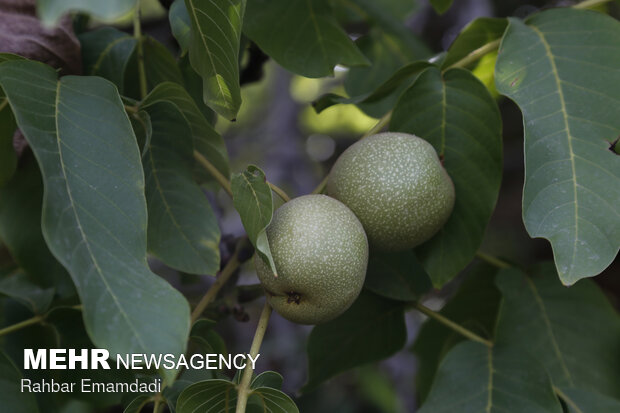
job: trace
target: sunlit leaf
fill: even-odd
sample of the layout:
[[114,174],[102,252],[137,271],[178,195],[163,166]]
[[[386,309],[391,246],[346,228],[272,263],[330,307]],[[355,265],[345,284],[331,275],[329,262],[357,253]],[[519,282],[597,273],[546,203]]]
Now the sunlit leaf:
[[239,76],[239,50],[243,20],[246,0],[213,1],[207,0],[185,0],[185,5],[191,21],[191,38],[189,44],[189,57],[192,66],[203,79],[203,99],[206,104],[218,113],[228,119],[235,119],[241,103]]

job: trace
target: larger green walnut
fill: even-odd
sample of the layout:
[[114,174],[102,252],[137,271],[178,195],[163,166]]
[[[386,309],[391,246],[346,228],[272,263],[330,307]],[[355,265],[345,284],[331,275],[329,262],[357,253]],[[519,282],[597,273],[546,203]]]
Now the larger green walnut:
[[339,201],[324,195],[307,195],[292,200],[286,203],[276,211],[271,222],[266,231],[277,272],[277,278],[259,257],[254,260],[258,276],[267,293],[267,298],[273,309],[288,320],[302,324],[319,324],[333,319],[348,309],[360,293],[365,277],[368,259],[368,243],[363,227],[352,211]]
[[371,246],[379,250],[390,251],[398,251],[412,248],[428,240],[442,228],[452,212],[455,198],[454,185],[440,161],[432,145],[415,135],[388,132],[374,135],[360,141],[347,148],[336,162],[330,173],[327,184],[328,194],[344,203],[354,212],[364,226]]

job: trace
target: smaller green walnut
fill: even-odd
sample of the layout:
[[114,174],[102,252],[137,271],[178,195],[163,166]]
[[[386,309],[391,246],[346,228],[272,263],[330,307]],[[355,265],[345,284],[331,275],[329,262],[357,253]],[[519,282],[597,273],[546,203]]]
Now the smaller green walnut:
[[445,224],[453,209],[455,198],[454,185],[440,161],[432,145],[417,136],[405,133],[388,133],[374,135],[355,143],[344,151],[331,170],[327,183],[328,194],[344,203],[354,212],[364,226],[371,246],[379,250],[390,251],[398,251],[412,248],[430,239]]
[[266,231],[271,251],[278,273],[277,278],[259,257],[254,259],[258,277],[267,293],[267,298],[273,309],[288,320],[302,324],[320,324],[335,318],[349,308],[361,291],[365,277],[368,259],[368,243],[363,227],[352,211],[339,201],[324,195],[307,195],[289,201],[278,209]]

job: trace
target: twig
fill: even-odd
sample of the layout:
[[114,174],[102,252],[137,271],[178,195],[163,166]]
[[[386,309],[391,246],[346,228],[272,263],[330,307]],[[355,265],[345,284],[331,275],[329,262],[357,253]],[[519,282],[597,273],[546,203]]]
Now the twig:
[[493,347],[493,343],[491,341],[484,338],[450,320],[439,313],[434,311],[419,302],[415,304],[415,308],[429,317],[434,319],[442,324],[455,331],[467,338],[474,341],[481,343],[489,347]]
[[[252,359],[256,359],[261,346],[272,310],[270,305],[266,301],[261,314],[251,346],[250,352],[250,356]],[[250,386],[253,373],[252,363],[247,363],[240,382],[237,388],[238,392],[238,396],[236,408],[236,413],[245,413],[248,398],[250,390]]]

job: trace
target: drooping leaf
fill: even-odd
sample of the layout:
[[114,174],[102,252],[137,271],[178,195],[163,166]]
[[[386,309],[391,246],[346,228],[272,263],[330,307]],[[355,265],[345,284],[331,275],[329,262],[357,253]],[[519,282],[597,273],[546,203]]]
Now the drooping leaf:
[[[189,330],[189,305],[182,295],[148,269],[146,261],[146,204],[144,196],[144,179],[137,144],[117,91],[113,84],[101,78],[64,76],[59,82],[56,71],[46,65],[29,61],[13,61],[0,65],[0,83],[6,93],[19,125],[34,151],[42,171],[45,188],[42,224],[47,243],[56,258],[67,268],[75,283],[82,301],[84,322],[92,340],[98,347],[106,348],[112,353],[182,353]],[[152,320],[157,320],[158,329],[152,327]]]
[[418,61],[406,65],[399,69],[395,73],[372,92],[349,98],[330,93],[323,95],[316,100],[313,104],[314,109],[318,113],[329,107],[339,103],[347,104],[351,103],[364,105],[378,103],[387,98],[398,90],[404,84],[413,82],[422,71],[433,65],[424,61]]
[[191,35],[191,22],[184,0],[175,0],[171,5],[168,17],[169,19],[171,30],[181,49],[182,54],[185,54],[189,48]]
[[535,276],[529,277],[517,270],[504,270],[499,274],[496,282],[503,296],[503,303],[500,309],[496,331],[496,342],[530,352],[547,368],[555,387],[575,387],[599,392],[612,397],[620,397],[620,354],[618,350],[620,341],[620,318],[604,295],[594,283],[584,280],[567,289],[558,281],[553,265],[549,263],[535,272]]
[[374,251],[370,254],[364,287],[369,290],[377,294],[394,300],[411,301],[417,300],[422,295],[427,292],[432,288],[432,284],[428,276],[411,250],[395,253],[385,253]]
[[108,0],[104,1],[98,0],[37,0],[37,14],[44,24],[50,26],[56,23],[61,16],[68,12],[75,11],[85,12],[105,21],[114,21],[128,14],[136,7],[136,0]]
[[460,413],[562,413],[562,408],[554,394],[550,380],[544,368],[534,359],[527,354],[496,346],[489,348],[479,342],[467,341],[456,346],[447,354],[440,366],[428,398],[419,410],[419,413],[445,413],[458,411]]
[[152,103],[148,96],[142,108],[149,113],[152,126],[152,137],[143,161],[146,184],[146,196],[148,211],[148,248],[168,266],[192,274],[216,274],[220,266],[219,246],[220,232],[216,217],[205,195],[192,178],[193,152],[194,148],[191,129],[186,119],[177,106],[170,102],[163,101]]
[[[174,105],[183,115],[190,126],[194,149],[214,165],[223,176],[230,177],[230,171],[226,147],[222,138],[213,128],[209,123],[192,98],[183,87],[174,83],[166,82],[157,86],[149,95],[142,104],[142,108],[158,102],[167,102]],[[205,171],[197,164],[194,170],[194,174],[200,178],[199,182],[213,181],[213,177]]]
[[43,289],[31,281],[24,272],[17,270],[9,274],[5,274],[0,277],[0,293],[10,297],[18,301],[24,305],[35,314],[43,314],[49,307],[52,301],[54,294],[54,288]]
[[22,374],[13,362],[2,352],[0,352],[0,400],[2,400],[2,408],[13,413],[35,413],[39,412],[34,394],[30,392],[21,392],[21,386]]
[[[500,294],[494,283],[497,268],[484,264],[477,264],[468,274],[466,279],[455,294],[441,310],[440,314],[485,338],[490,339],[494,336],[495,323],[500,302]],[[464,337],[435,320],[429,318],[422,326],[411,351],[417,355],[418,367],[416,378],[416,387],[420,401],[423,402],[427,397],[440,362],[447,352],[457,344],[465,339]]]
[[277,276],[277,270],[272,257],[266,232],[266,228],[271,221],[273,213],[273,201],[270,187],[267,183],[264,172],[259,168],[251,164],[244,172],[233,175],[231,182],[234,206],[241,218],[242,223],[250,240],[256,249],[257,253],[271,269],[273,273]]
[[184,80],[185,91],[193,98],[194,102],[210,125],[214,125],[217,117],[217,114],[205,104],[202,98],[202,80],[192,67],[187,54],[184,54],[179,60],[178,64]]
[[446,12],[451,6],[453,2],[453,0],[430,0],[430,3],[434,9],[438,14],[442,14]]
[[461,69],[451,69],[443,73],[439,69],[430,68],[420,74],[413,86],[402,95],[393,111],[389,130],[412,133],[430,142],[436,150],[455,186],[456,199],[453,211],[445,226],[430,240],[416,248],[416,252],[436,287],[440,287],[450,280],[471,261],[481,243],[487,223],[494,209],[500,186],[502,167],[501,119],[495,102],[483,84],[468,71]]
[[617,80],[620,63],[620,22],[608,16],[592,11],[565,9],[552,9],[535,15],[525,23],[512,19],[503,39],[496,66],[496,89],[516,102],[523,113],[525,133],[525,183],[523,195],[523,217],[526,228],[532,237],[542,237],[550,240],[560,278],[568,286],[582,278],[596,275],[605,269],[617,255],[620,244],[620,158],[609,150],[608,142],[620,135],[620,117],[617,112],[620,84]]
[[495,18],[481,17],[470,22],[459,34],[450,46],[441,67],[445,69],[464,58],[477,49],[494,41],[499,41],[505,31],[508,24],[508,20],[504,18]]
[[31,156],[25,155],[22,159],[18,171],[10,182],[4,188],[0,188],[0,238],[11,253],[12,258],[27,275],[30,281],[43,289],[53,288],[62,299],[75,295],[75,288],[69,274],[52,254],[44,239],[41,226],[43,187],[41,176],[35,160]]
[[186,9],[190,17],[191,25],[189,48],[189,57],[192,66],[203,79],[203,99],[206,104],[218,113],[228,119],[235,119],[241,103],[239,76],[239,53],[242,25],[247,0],[232,0],[224,2],[219,2],[200,0],[185,0]]
[[[356,44],[372,63],[369,67],[360,66],[351,68],[345,78],[344,83],[345,90],[349,96],[355,97],[372,93],[402,67],[414,61],[426,57],[429,53],[424,45],[408,31],[400,36],[386,31],[377,29],[372,31],[367,35],[356,40]],[[378,101],[367,103],[361,102],[357,105],[366,113],[373,117],[380,118],[393,108],[399,96],[413,82],[414,76],[405,81],[391,93]],[[381,7],[375,1],[376,7]]]
[[566,404],[568,408],[568,413],[612,413],[620,411],[620,400],[605,396],[597,392],[573,388],[561,388],[559,395]]
[[348,66],[367,65],[368,61],[340,26],[334,17],[328,0],[305,1],[301,0],[253,0],[248,3],[243,29],[245,34],[265,52],[286,69],[303,76],[315,78],[332,75],[334,67],[338,64]]
[[402,348],[406,339],[406,328],[404,320],[404,308],[402,302],[388,299],[363,290],[359,297],[346,312],[334,320],[317,326],[312,331],[309,337],[307,346],[308,358],[308,380],[303,390],[311,390],[329,378],[346,370],[371,362],[386,358]]
[[135,50],[137,42],[136,38],[111,27],[105,27],[81,34],[79,38],[81,44],[84,73],[90,75],[101,76],[113,82],[118,88],[121,95],[124,90],[124,82],[128,64]]

